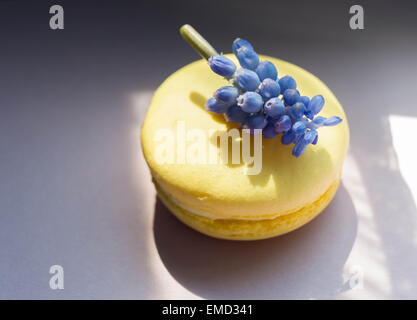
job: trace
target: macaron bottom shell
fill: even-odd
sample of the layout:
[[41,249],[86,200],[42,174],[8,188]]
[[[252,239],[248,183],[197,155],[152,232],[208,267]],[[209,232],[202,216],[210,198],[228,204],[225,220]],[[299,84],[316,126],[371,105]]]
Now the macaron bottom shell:
[[233,219],[212,219],[191,213],[185,210],[173,202],[167,194],[155,182],[155,185],[159,198],[162,202],[171,212],[176,217],[185,224],[195,230],[212,237],[222,239],[247,241],[254,240],[258,240],[270,238],[284,234],[294,230],[308,223],[327,207],[335,195],[339,185],[340,179],[337,179],[322,196],[312,203],[305,206],[295,212],[272,219],[255,220]]

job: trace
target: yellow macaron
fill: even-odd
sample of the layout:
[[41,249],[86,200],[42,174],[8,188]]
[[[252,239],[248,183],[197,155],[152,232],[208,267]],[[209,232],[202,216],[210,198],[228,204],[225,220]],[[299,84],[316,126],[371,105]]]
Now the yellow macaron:
[[[268,60],[275,64],[280,76],[291,75],[297,82],[297,88],[302,95],[311,96],[321,94],[325,99],[325,105],[320,116],[338,116],[344,120],[338,126],[320,128],[317,145],[309,145],[303,155],[297,158],[291,155],[292,146],[283,145],[279,136],[272,139],[262,138],[262,150],[261,169],[258,174],[247,174],[250,167],[244,163],[225,162],[210,160],[210,150],[217,149],[217,153],[222,153],[216,136],[238,127],[225,121],[223,115],[213,114],[204,109],[204,104],[218,88],[227,84],[225,80],[213,73],[205,60],[196,61],[182,68],[167,78],[155,93],[142,127],[141,138],[143,153],[151,172],[159,197],[175,216],[189,226],[203,233],[218,238],[240,240],[252,240],[273,237],[293,230],[308,222],[323,210],[333,197],[337,189],[349,141],[348,123],[342,107],[328,87],[314,75],[295,65],[272,57],[260,56],[261,60]],[[226,56],[237,63],[233,55]],[[229,153],[233,143],[229,142]]]

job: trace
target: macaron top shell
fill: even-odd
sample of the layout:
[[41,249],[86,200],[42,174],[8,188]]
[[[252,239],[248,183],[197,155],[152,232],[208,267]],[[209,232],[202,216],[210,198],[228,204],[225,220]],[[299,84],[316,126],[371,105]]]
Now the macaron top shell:
[[[177,202],[194,212],[214,218],[233,219],[263,219],[272,218],[293,212],[312,203],[323,195],[339,178],[349,142],[349,132],[347,120],[342,107],[328,87],[314,75],[295,65],[272,57],[260,56],[261,60],[271,61],[278,69],[279,77],[290,74],[297,82],[297,88],[301,94],[311,97],[320,94],[325,98],[325,105],[319,115],[327,117],[338,116],[344,120],[336,127],[323,127],[318,129],[319,136],[317,145],[309,145],[304,153],[298,159],[291,154],[292,146],[282,145],[280,136],[270,139],[262,138],[262,169],[258,175],[247,175],[247,164],[232,164],[231,159],[226,163],[189,163],[183,158],[184,144],[186,153],[194,151],[186,149],[197,142],[199,146],[219,148],[214,137],[216,133],[227,131],[238,126],[225,121],[223,116],[208,112],[204,107],[205,103],[218,88],[227,85],[227,81],[212,72],[204,59],[196,61],[180,69],[165,80],[155,93],[142,127],[141,138],[143,152],[153,177],[160,188]],[[160,130],[168,130],[174,134],[173,141],[174,163],[162,163],[157,157],[161,143]],[[178,122],[180,126],[185,126],[186,134],[195,129],[206,134],[197,137],[191,133],[187,142],[178,140],[184,137],[178,129]],[[231,55],[226,55],[237,64],[237,60]],[[180,144],[179,159],[176,155]]]

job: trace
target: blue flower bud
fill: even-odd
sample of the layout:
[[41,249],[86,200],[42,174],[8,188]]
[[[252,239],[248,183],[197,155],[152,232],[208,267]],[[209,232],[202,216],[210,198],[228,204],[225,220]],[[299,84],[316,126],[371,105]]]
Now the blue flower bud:
[[214,98],[210,98],[206,103],[205,107],[208,111],[219,114],[226,112],[230,105],[231,104],[224,104],[218,101]]
[[311,120],[314,119],[314,115],[315,116],[310,110],[306,110],[305,112],[305,116],[309,119]]
[[241,95],[237,98],[237,105],[241,107],[243,111],[250,113],[255,113],[260,111],[263,105],[263,100],[261,96],[258,93],[249,91]]
[[322,95],[316,95],[311,99],[309,104],[307,107],[307,111],[313,115],[315,115],[319,113],[322,109],[324,105],[325,101]]
[[300,102],[302,102],[306,107],[308,106],[310,101],[309,97],[305,96],[301,96],[300,98]]
[[285,115],[282,115],[279,119],[279,120],[274,123],[275,127],[275,130],[278,132],[286,132],[290,130],[292,126],[292,122],[289,116]]
[[279,82],[281,88],[281,92],[285,92],[285,90],[290,89],[296,89],[297,85],[296,86],[296,81],[290,76],[287,75],[277,81]]
[[277,117],[284,114],[285,110],[285,107],[280,98],[272,98],[267,101],[264,106],[265,113],[269,116],[273,118]]
[[325,119],[327,118],[320,116],[316,116],[312,121],[308,121],[307,127],[311,129],[316,129],[322,126]]
[[233,61],[226,57],[222,55],[217,55],[219,56],[212,56],[208,59],[208,63],[213,72],[227,78],[233,76],[236,70],[236,66]]
[[340,123],[341,121],[342,123],[342,119],[341,118],[336,116],[331,116],[333,117],[330,117],[324,120],[323,125],[326,126],[334,126]]
[[246,122],[248,115],[249,114],[245,112],[236,104],[233,105],[229,107],[224,115],[227,122],[239,123],[243,123]]
[[295,138],[293,142],[294,144],[298,142],[298,141],[304,137],[304,132],[303,132],[299,134],[298,134],[294,132],[295,134]]
[[235,79],[238,86],[247,91],[254,91],[259,87],[260,83],[260,81],[258,75],[253,71],[248,69],[242,68],[238,69],[238,70],[235,75]]
[[303,103],[299,102],[298,102],[289,108],[289,115],[295,119],[299,119],[303,116],[305,111],[305,107]]
[[313,142],[311,143],[314,145],[316,145],[318,141],[318,134],[317,134]]
[[279,84],[275,81],[269,78],[267,78],[262,81],[260,88],[260,93],[265,100],[268,100],[274,97],[278,97],[281,91]]
[[239,61],[239,62],[242,67],[247,69],[254,70],[256,69],[259,63],[259,57],[257,53],[254,50],[247,47],[242,47],[237,50],[236,58],[237,57]]
[[262,81],[267,78],[269,78],[273,80],[276,80],[278,75],[277,69],[273,63],[269,61],[261,61],[256,69],[256,72],[258,75],[261,81]]
[[296,156],[294,157],[299,157],[300,155],[304,153],[308,144],[306,144],[304,139],[302,138],[296,142],[294,147],[292,151],[292,155]]
[[267,138],[273,138],[277,136],[278,134],[279,133],[275,130],[275,126],[273,122],[268,122],[268,123],[265,128],[264,128],[262,132],[264,137]]
[[217,90],[213,95],[216,100],[222,103],[228,104],[232,104],[236,102],[236,100],[239,95],[239,91],[236,87],[232,86],[224,86]]
[[263,114],[253,114],[255,115],[250,115],[247,119],[246,123],[243,126],[244,129],[251,129],[251,134],[253,134],[252,130],[255,129],[264,129],[266,126],[268,122],[266,118]]
[[237,57],[237,53],[238,49],[242,48],[243,47],[250,48],[248,49],[254,50],[253,46],[246,40],[238,38],[234,40],[232,47],[233,52]]
[[294,105],[296,102],[300,101],[300,95],[297,90],[293,89],[288,89],[284,91],[283,95],[285,103],[290,106]]
[[294,141],[296,136],[294,132],[291,129],[283,134],[281,138],[281,142],[285,145],[290,145]]
[[313,143],[316,139],[317,135],[317,131],[314,129],[306,131],[303,138],[305,143],[308,144],[309,144]]
[[304,121],[300,120],[300,121],[295,122],[292,127],[292,131],[297,135],[299,135],[303,133],[307,128],[306,123],[305,125]]

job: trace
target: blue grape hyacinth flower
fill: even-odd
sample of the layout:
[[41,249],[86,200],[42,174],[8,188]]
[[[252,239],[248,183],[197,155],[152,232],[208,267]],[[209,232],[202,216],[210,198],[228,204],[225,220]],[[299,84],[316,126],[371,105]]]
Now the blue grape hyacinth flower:
[[303,138],[306,144],[310,144],[314,142],[317,136],[317,131],[314,129],[310,130],[307,130],[305,133]]
[[260,81],[258,75],[253,71],[245,68],[241,68],[236,72],[235,76],[235,80],[239,87],[247,91],[254,91],[259,87],[260,83]]
[[275,66],[272,62],[268,61],[261,61],[256,69],[256,72],[258,75],[261,81],[268,78],[274,80],[276,80],[278,75],[278,72]]
[[301,137],[295,144],[293,149],[292,151],[292,155],[296,157],[298,157],[302,154],[303,154],[306,149],[307,145],[308,145],[304,139],[304,137]]
[[257,114],[253,114],[248,117],[246,121],[241,128],[246,129],[250,129],[250,132],[252,135],[256,133],[253,129],[259,129],[261,130],[265,128],[268,123],[268,122],[264,114],[259,113]]
[[238,58],[239,62],[242,67],[247,69],[254,70],[258,67],[259,61],[259,57],[256,52],[252,49],[246,46],[240,47],[242,48],[237,49],[236,57]]
[[323,96],[321,95],[315,95],[310,101],[307,107],[307,114],[306,114],[309,119],[313,119],[315,115],[317,115],[322,109],[324,105],[325,101]]
[[206,110],[218,114],[223,113],[226,121],[240,124],[241,129],[250,129],[250,133],[254,134],[256,129],[262,130],[263,137],[270,139],[281,135],[281,143],[285,145],[292,145],[292,155],[299,158],[307,149],[308,145],[314,145],[318,143],[318,128],[338,125],[343,120],[336,116],[326,118],[318,115],[323,109],[325,102],[324,96],[318,94],[313,97],[303,96],[297,89],[296,79],[288,75],[278,79],[278,71],[275,65],[269,61],[259,61],[259,57],[250,43],[243,39],[237,39],[233,42],[232,49],[241,67],[238,69],[233,61],[222,55],[211,55],[208,60],[210,67],[215,73],[228,79],[230,85],[219,88],[206,103]]
[[238,39],[235,39],[232,45],[232,50],[235,55],[237,55],[237,51],[241,48],[244,47],[248,48],[252,50],[254,50],[253,46],[246,40],[240,38],[236,38]]
[[214,113],[221,114],[225,113],[230,105],[230,104],[221,103],[214,98],[210,98],[206,103],[205,107],[206,107],[207,110],[212,112]]
[[291,77],[291,76],[287,75],[282,78],[278,80],[279,85],[280,83],[281,91],[284,92],[288,89],[296,89],[297,87],[296,81]]
[[283,115],[275,122],[274,123],[275,129],[278,133],[285,132],[286,132],[290,130],[292,126],[292,122],[290,117],[287,115]]
[[273,121],[269,121],[265,128],[263,129],[262,133],[265,138],[270,138],[268,139],[274,138],[280,133],[275,130],[275,124]]
[[285,110],[285,107],[281,99],[277,98],[272,98],[267,101],[264,106],[264,110],[267,115],[273,118],[275,118],[284,114]]
[[224,86],[217,90],[213,95],[213,96],[217,101],[228,104],[231,104],[235,102],[240,93],[238,89],[236,87],[232,86]]
[[221,55],[217,55],[219,56],[214,56],[210,57],[208,61],[209,65],[213,72],[217,74],[227,78],[232,77],[236,70],[236,66],[233,61],[226,57]]
[[289,131],[284,132],[281,138],[281,142],[285,145],[289,145],[294,142],[296,135],[293,131],[292,129],[287,130]]
[[304,133],[307,128],[306,123],[305,125],[304,121],[300,120],[301,121],[297,121],[293,124],[292,129],[296,135],[299,135]]
[[259,92],[264,99],[268,100],[274,97],[278,97],[281,92],[281,90],[279,84],[275,81],[269,78],[267,78],[263,80],[259,89]]
[[248,113],[255,113],[260,111],[264,103],[262,98],[258,93],[249,91],[241,95],[237,98],[237,105],[241,107],[243,111],[247,112]]
[[316,129],[322,126],[323,126],[323,124],[326,119],[325,117],[320,116],[316,116],[314,119],[309,122],[308,123],[308,127],[312,129]]
[[300,95],[298,91],[294,89],[288,89],[284,91],[283,96],[286,105],[287,105],[291,106],[300,101]]
[[341,118],[336,116],[333,116],[328,118],[324,121],[323,125],[326,126],[334,126],[340,123],[342,120]]
[[299,102],[296,102],[294,105],[288,108],[288,113],[295,121],[302,118],[304,114],[306,109],[303,103]]
[[244,111],[243,111],[241,107],[239,107],[236,103],[228,108],[224,114],[224,116],[227,122],[230,122],[242,124],[245,123],[245,122],[249,115],[250,114]]
[[308,106],[310,101],[310,98],[306,96],[301,96],[299,100],[301,102],[306,106]]

